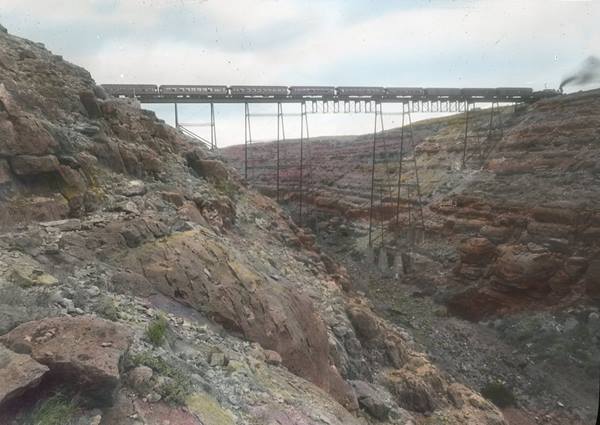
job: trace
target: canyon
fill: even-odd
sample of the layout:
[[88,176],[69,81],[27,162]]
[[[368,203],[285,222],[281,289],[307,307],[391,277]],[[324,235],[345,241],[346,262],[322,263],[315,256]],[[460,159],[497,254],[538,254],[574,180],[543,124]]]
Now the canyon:
[[[409,203],[413,211],[420,205],[414,194],[411,200],[402,193],[398,225],[390,217],[389,209],[395,209],[395,202],[382,203],[376,186],[372,221],[376,237],[384,227],[384,235],[368,245],[373,145],[373,134],[304,140],[304,219],[313,229],[324,250],[347,267],[356,284],[374,303],[377,311],[396,324],[408,326],[421,345],[444,365],[445,370],[481,391],[492,376],[512,388],[530,409],[529,417],[543,417],[532,412],[563,406],[566,399],[588,424],[595,419],[598,394],[598,290],[600,186],[600,91],[595,90],[543,99],[535,103],[501,107],[501,125],[489,131],[490,109],[479,109],[470,113],[469,135],[465,152],[465,113],[415,122],[412,131],[414,142],[410,144],[410,128],[405,126],[404,163],[416,158],[426,232],[415,243],[407,217]],[[248,146],[249,179],[256,188],[269,196],[276,197],[275,143],[258,143]],[[290,140],[280,144],[282,169],[279,198],[293,216],[298,217],[299,140]],[[386,176],[394,187],[398,180],[398,162],[402,129],[396,128],[377,134],[374,178]],[[244,145],[223,148],[223,155],[240,173],[244,170]],[[408,169],[401,181],[415,184],[415,174]],[[562,418],[556,423],[576,423],[574,418]],[[390,199],[396,201],[396,187]]]
[[[294,222],[293,192],[284,193],[284,208],[254,188],[273,195],[271,181],[243,180],[239,172],[239,146],[216,153],[205,149],[132,101],[108,96],[85,69],[69,63],[40,44],[10,34],[0,28],[0,424],[38,424],[52,412],[65,424],[91,425],[226,424],[308,425],[584,423],[596,414],[599,286],[598,275],[600,93],[588,92],[540,101],[517,111],[505,110],[505,132],[480,165],[460,169],[459,116],[416,124],[414,154],[422,174],[425,220],[424,243],[406,249],[401,240],[386,241],[411,259],[407,274],[382,259],[387,246],[375,251],[366,245],[365,199],[368,192],[369,148],[366,137],[315,141],[311,196],[310,223]],[[506,391],[513,384],[516,399],[503,404],[492,390]],[[493,354],[512,363],[495,367]],[[549,369],[563,361],[563,371]]]

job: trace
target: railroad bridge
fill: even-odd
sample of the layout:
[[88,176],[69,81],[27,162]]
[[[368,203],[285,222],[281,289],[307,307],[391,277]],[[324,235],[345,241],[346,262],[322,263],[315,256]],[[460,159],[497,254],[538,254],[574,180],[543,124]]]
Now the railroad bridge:
[[[281,201],[281,192],[293,193],[298,206],[296,220],[303,226],[310,217],[310,198],[313,194],[313,173],[309,140],[309,115],[316,113],[366,113],[374,116],[371,156],[371,175],[369,213],[369,245],[385,246],[386,232],[403,230],[411,244],[425,235],[425,226],[412,126],[412,114],[432,112],[464,113],[464,133],[462,137],[462,167],[471,159],[467,155],[469,143],[481,143],[481,129],[474,129],[469,118],[477,105],[489,105],[489,122],[484,130],[486,142],[502,133],[500,106],[534,101],[540,98],[559,94],[551,89],[535,93],[531,88],[517,87],[479,88],[361,87],[302,86],[241,86],[106,84],[102,87],[112,96],[134,98],[143,104],[173,104],[176,129],[215,150],[217,146],[215,104],[244,104],[245,139],[244,144],[244,178],[252,185],[252,171],[259,167],[270,169],[270,176],[274,182],[277,201]],[[273,167],[252,160],[252,117],[274,117],[277,121],[277,134],[274,142]],[[283,163],[281,156],[281,146],[286,142],[285,117],[300,117],[299,153],[297,164]],[[178,104],[210,104],[210,120],[202,124],[180,123],[178,115]],[[385,115],[399,115],[401,124],[399,143],[388,144],[384,130]],[[277,114],[251,113],[251,104],[277,104]],[[196,126],[210,127],[210,138],[204,138],[191,129]],[[284,114],[282,104],[299,104],[299,113]],[[401,112],[387,112],[384,105],[401,104]],[[480,146],[478,160],[483,162],[487,150]],[[399,223],[402,212],[406,218],[404,227]]]

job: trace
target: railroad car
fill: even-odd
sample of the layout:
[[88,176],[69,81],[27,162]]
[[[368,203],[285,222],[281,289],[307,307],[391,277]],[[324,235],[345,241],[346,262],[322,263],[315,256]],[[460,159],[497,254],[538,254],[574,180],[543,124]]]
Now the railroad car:
[[363,87],[348,86],[344,87],[336,87],[336,94],[340,97],[376,97],[380,96],[383,97],[386,93],[384,87]]
[[421,97],[425,95],[425,91],[423,88],[413,87],[386,87],[385,90],[387,95],[393,97]]
[[459,98],[462,96],[461,89],[457,88],[425,88],[425,92],[426,96],[436,98]]
[[227,86],[199,85],[162,85],[158,88],[161,95],[174,95],[184,97],[213,97],[224,96],[228,94]]
[[102,86],[108,94],[115,96],[127,96],[150,95],[155,95],[159,93],[157,85],[145,84],[103,84]]
[[288,95],[288,86],[229,86],[229,93],[234,96],[255,97],[263,96],[264,97],[283,97]]
[[506,87],[497,87],[497,92],[499,99],[518,99],[527,98],[531,96],[534,91],[530,88]]
[[292,97],[333,97],[335,94],[335,87],[331,86],[289,86],[289,92]]
[[497,97],[497,88],[462,88],[461,93],[464,98],[473,99],[487,99],[492,100]]

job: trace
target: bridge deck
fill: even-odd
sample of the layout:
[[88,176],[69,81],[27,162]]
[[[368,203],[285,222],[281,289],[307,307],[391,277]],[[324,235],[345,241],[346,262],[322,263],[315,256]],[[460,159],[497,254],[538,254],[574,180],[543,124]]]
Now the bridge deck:
[[370,102],[393,103],[422,102],[462,102],[467,101],[471,103],[488,103],[492,102],[507,103],[522,102],[527,98],[521,97],[501,98],[496,96],[490,97],[439,97],[431,96],[425,97],[421,96],[417,97],[376,97],[372,96],[358,97],[293,97],[289,96],[281,97],[246,97],[236,96],[214,97],[192,97],[157,95],[135,95],[136,99],[141,103],[202,103],[225,104],[266,103],[270,104],[281,103],[324,102]]

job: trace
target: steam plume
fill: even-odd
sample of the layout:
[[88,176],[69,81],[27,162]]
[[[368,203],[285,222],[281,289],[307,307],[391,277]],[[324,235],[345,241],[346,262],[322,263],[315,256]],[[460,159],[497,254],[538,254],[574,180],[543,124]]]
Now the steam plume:
[[590,56],[583,62],[579,70],[573,74],[567,77],[562,81],[560,85],[560,89],[567,85],[582,85],[595,82],[600,82],[600,59],[594,56]]

